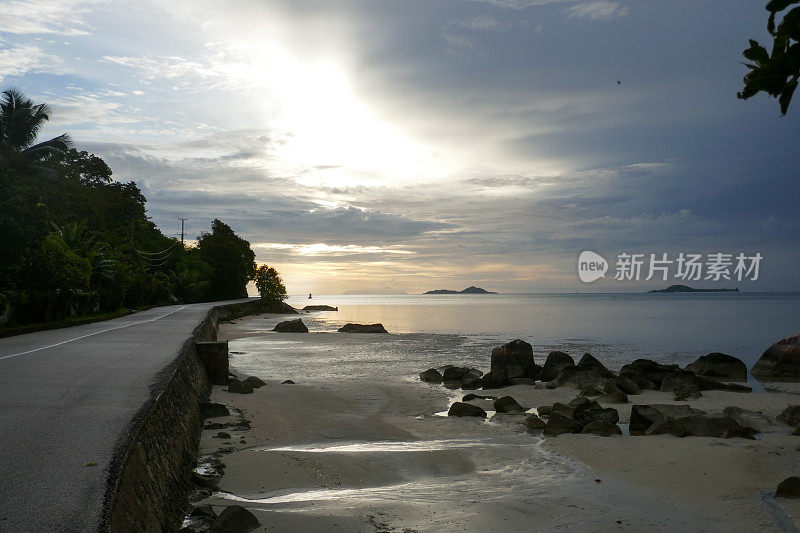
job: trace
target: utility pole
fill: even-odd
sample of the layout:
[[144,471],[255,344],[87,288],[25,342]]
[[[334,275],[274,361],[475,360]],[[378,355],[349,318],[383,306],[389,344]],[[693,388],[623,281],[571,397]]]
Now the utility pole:
[[182,249],[184,246],[184,225],[186,220],[188,220],[188,218],[179,218],[179,219],[181,222],[181,239]]

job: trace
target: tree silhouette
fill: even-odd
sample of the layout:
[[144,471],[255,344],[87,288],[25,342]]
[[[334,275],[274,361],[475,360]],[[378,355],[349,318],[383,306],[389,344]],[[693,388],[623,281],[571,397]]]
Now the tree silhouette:
[[16,89],[9,89],[1,93],[0,102],[0,165],[8,166],[15,162],[20,162],[29,167],[40,168],[39,165],[65,153],[71,147],[71,140],[67,133],[42,142],[36,142],[40,130],[49,119],[50,109],[46,104],[35,104],[20,91]]

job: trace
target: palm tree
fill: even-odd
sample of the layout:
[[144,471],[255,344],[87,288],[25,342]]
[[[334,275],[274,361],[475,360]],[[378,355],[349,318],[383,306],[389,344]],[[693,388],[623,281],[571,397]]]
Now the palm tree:
[[35,104],[20,91],[16,89],[9,89],[1,93],[0,102],[0,166],[6,166],[14,162],[20,162],[26,166],[41,170],[40,165],[66,152],[71,146],[71,141],[68,134],[63,134],[46,141],[36,143],[37,136],[44,123],[49,120],[50,108],[45,104]]

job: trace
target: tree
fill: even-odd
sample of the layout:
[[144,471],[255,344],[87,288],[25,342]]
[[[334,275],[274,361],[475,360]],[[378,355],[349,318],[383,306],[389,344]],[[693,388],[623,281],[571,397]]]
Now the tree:
[[744,89],[737,94],[738,98],[745,100],[763,91],[770,96],[778,99],[782,116],[786,114],[800,77],[800,6],[789,9],[776,28],[776,15],[793,5],[800,4],[800,0],[770,0],[765,7],[769,13],[767,29],[773,39],[772,50],[769,54],[765,47],[754,40],[749,40],[750,47],[743,52],[744,57],[751,63],[744,63],[751,71],[744,76]]
[[255,253],[251,250],[249,242],[236,235],[231,227],[217,219],[212,222],[212,232],[199,235],[197,248],[201,259],[211,267],[213,273],[210,281],[209,296],[210,300],[222,300],[242,298],[247,296],[246,285],[255,273]]
[[288,297],[285,286],[279,274],[276,269],[267,265],[261,265],[255,272],[254,280],[257,288],[262,299],[266,300],[283,301]]
[[20,160],[32,167],[42,168],[39,165],[65,153],[71,145],[71,141],[68,135],[64,134],[43,142],[35,143],[41,128],[49,119],[50,109],[46,104],[35,104],[22,93],[14,88],[2,92],[2,100],[0,100],[0,166],[8,166],[14,161]]

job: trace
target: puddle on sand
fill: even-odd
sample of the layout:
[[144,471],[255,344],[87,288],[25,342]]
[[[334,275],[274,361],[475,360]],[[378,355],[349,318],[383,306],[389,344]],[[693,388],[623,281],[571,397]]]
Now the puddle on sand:
[[536,441],[524,443],[512,444],[505,442],[491,442],[484,439],[444,439],[442,440],[412,441],[379,441],[329,444],[316,444],[276,447],[255,448],[259,451],[272,452],[330,453],[374,453],[423,452],[471,448],[482,448],[501,447],[505,449],[513,448],[537,448],[541,445]]

